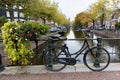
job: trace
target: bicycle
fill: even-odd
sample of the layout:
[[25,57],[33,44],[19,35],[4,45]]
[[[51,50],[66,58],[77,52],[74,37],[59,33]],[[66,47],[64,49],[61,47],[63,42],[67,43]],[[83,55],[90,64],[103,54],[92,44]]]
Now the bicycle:
[[[47,48],[43,50],[43,62],[46,68],[51,71],[59,71],[63,69],[68,65],[74,65],[80,60],[77,60],[77,58],[80,54],[84,54],[83,59],[84,64],[91,70],[94,71],[101,71],[103,70],[109,65],[110,61],[110,56],[108,51],[104,48],[102,48],[101,43],[101,38],[94,39],[88,38],[82,38],[80,39],[85,41],[84,42],[81,48],[76,52],[72,54],[69,51],[69,49],[66,44],[62,45],[55,44],[55,42],[59,41],[63,41],[68,40],[67,38],[58,36],[50,36],[48,39],[48,44]],[[92,46],[91,48],[88,42],[88,40],[97,40],[98,44],[97,42],[97,46]],[[72,56],[74,55],[75,57]]]

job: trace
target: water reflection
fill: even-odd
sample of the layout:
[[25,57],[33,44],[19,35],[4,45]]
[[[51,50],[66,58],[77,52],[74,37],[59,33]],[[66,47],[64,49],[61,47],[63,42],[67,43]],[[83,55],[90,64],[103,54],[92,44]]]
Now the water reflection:
[[[83,43],[83,41],[77,40],[70,40],[63,42],[66,43],[71,53],[73,53],[79,50],[81,47]],[[66,36],[68,39],[72,39],[81,38],[83,37],[83,34],[81,32],[77,32],[72,30],[70,30],[68,35]]]

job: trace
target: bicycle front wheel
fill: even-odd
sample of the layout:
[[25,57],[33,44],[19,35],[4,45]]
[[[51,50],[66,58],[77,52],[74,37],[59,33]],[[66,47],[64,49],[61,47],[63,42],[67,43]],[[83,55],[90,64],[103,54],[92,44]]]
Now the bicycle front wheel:
[[66,67],[66,64],[62,64],[57,61],[58,58],[66,58],[67,57],[66,53],[67,52],[60,49],[62,48],[52,48],[45,50],[43,58],[43,62],[46,68],[51,71],[59,71]]
[[86,52],[84,56],[84,63],[90,70],[95,71],[102,71],[103,70],[109,65],[110,61],[110,56],[107,50],[103,48],[94,47],[86,51]]

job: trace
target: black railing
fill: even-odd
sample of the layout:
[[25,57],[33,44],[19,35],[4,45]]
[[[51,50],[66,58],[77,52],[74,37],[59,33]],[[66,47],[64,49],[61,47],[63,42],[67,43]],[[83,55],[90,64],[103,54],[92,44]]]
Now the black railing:
[[[120,41],[119,40],[120,40],[120,38],[86,38],[87,40],[93,41],[93,40],[99,40],[99,41],[102,47],[104,47],[111,54],[111,57],[114,56],[114,53],[115,55],[120,55],[120,51],[117,52],[112,51],[112,50],[115,50],[116,48],[118,48],[118,50],[120,50],[119,47],[120,47]],[[0,49],[3,53],[0,52],[0,67],[2,69],[4,66],[7,66],[9,61],[8,62],[7,55],[4,53],[4,45],[2,45],[2,40],[0,40],[1,44],[2,47],[0,47]],[[110,43],[111,45],[114,49],[111,48],[111,53],[110,50],[108,50],[108,48],[104,47],[105,46],[105,43]],[[67,39],[67,41],[79,40],[80,41],[80,40],[85,40],[85,38]],[[38,41],[47,41],[47,38],[46,39],[37,39]],[[35,43],[36,45],[39,46],[39,45],[37,45],[38,42],[37,43]],[[115,47],[118,46],[118,47]],[[1,55],[1,54],[3,54]],[[2,60],[4,60],[2,61]],[[5,65],[3,66],[3,65]],[[119,42],[119,43],[118,42]],[[97,43],[96,43],[97,44]]]

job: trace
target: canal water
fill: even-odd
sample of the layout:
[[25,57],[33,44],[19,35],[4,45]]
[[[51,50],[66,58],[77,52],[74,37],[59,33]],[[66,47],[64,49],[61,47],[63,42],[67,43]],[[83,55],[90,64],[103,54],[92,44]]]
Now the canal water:
[[[117,44],[120,44],[119,40],[115,41],[117,40],[107,40],[105,41],[106,40],[102,41],[102,48],[103,46],[106,50],[107,48],[107,50],[110,54],[111,60],[111,62],[120,62],[120,46]],[[66,43],[69,49],[70,53],[73,53],[79,50],[81,47],[83,43],[83,41],[81,40],[66,40],[68,41],[64,41],[65,45]],[[68,37],[66,38],[71,39],[84,38],[84,36],[82,32],[80,31],[75,31],[71,29],[70,31],[66,32],[65,37]],[[103,37],[98,35],[97,35],[93,33],[87,33],[91,39],[92,38]],[[97,41],[95,40],[90,40],[89,43],[91,46],[97,45]],[[81,64],[83,61],[83,55],[80,55],[78,58],[78,61],[79,59]]]

